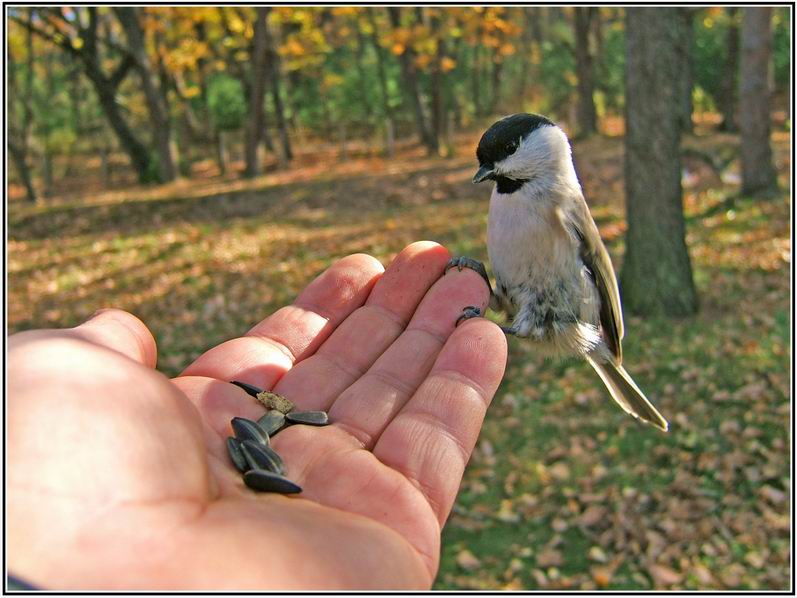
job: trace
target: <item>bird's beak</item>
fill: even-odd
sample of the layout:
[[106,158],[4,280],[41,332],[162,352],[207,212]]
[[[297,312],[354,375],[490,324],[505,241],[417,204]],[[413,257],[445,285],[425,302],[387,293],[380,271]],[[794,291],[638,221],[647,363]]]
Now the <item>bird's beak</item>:
[[474,176],[473,179],[473,183],[477,184],[487,179],[494,179],[494,174],[493,165],[488,164],[486,165],[482,165]]

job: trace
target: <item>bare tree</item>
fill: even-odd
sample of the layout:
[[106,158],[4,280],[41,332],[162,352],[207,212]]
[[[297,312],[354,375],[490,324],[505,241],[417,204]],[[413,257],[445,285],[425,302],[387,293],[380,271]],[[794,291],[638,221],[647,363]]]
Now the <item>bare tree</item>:
[[643,314],[687,315],[695,312],[698,304],[689,255],[686,247],[681,184],[679,103],[679,70],[681,66],[678,54],[678,46],[680,38],[678,8],[628,8],[626,15],[626,148],[625,168],[627,221],[626,252],[621,275],[623,302],[628,311]]
[[[438,150],[438,141],[424,111],[421,99],[418,75],[415,66],[415,51],[408,45],[399,56],[399,60],[406,93],[410,99],[415,117],[417,128],[423,144],[431,154],[436,154]],[[399,28],[401,24],[401,8],[391,6],[387,8],[393,28]]]
[[771,7],[744,7],[743,12],[741,39],[741,64],[739,98],[741,146],[742,193],[747,194],[767,193],[776,188],[777,182],[770,143],[770,98],[769,73],[772,49],[771,22]]
[[153,66],[146,49],[145,40],[145,33],[140,20],[144,8],[114,7],[114,10],[127,38],[130,53],[135,61],[135,67],[140,76],[148,110],[158,158],[159,181],[167,182],[176,178],[177,173],[172,153],[171,138],[171,127],[169,109],[165,93],[158,80],[157,71]]
[[680,127],[683,133],[693,133],[692,115],[693,111],[692,92],[693,88],[693,70],[692,63],[694,39],[693,26],[694,8],[680,7],[678,11],[678,25],[679,33],[678,54],[680,65],[677,75],[680,87],[678,99]]
[[738,88],[737,84],[739,63],[739,36],[738,17],[739,9],[735,7],[727,7],[728,17],[728,28],[726,42],[726,54],[718,102],[723,119],[719,127],[721,131],[733,132],[737,130],[736,116],[737,94]]
[[263,105],[265,94],[267,48],[266,43],[266,34],[268,7],[257,7],[253,36],[253,43],[251,61],[251,84],[249,98],[249,111],[245,134],[245,176],[253,177],[260,174],[261,163],[259,150],[264,123],[264,109]]
[[597,132],[597,120],[596,109],[593,96],[594,89],[593,78],[593,60],[589,46],[589,39],[592,21],[597,10],[595,7],[576,7],[574,17],[576,66],[578,83],[578,133],[580,137],[587,137]]
[[[101,108],[118,139],[122,148],[128,155],[140,181],[147,182],[151,179],[150,152],[134,133],[127,120],[117,95],[118,88],[135,64],[135,59],[126,48],[120,47],[106,37],[99,37],[98,27],[100,19],[97,7],[91,6],[85,9],[73,7],[74,16],[68,19],[60,8],[42,8],[37,10],[38,22],[34,24],[12,16],[14,20],[75,58],[82,68],[83,73],[91,83],[98,97]],[[113,69],[107,73],[105,64],[114,56],[119,57]],[[101,45],[109,49],[111,57],[101,54]]]
[[[27,201],[36,202],[36,193],[33,185],[31,169],[28,162],[29,154],[29,142],[31,126],[33,118],[33,70],[34,66],[33,45],[33,31],[28,29],[26,39],[25,73],[24,86],[20,92],[18,81],[18,72],[21,67],[16,61],[11,46],[8,46],[7,53],[9,71],[8,75],[9,97],[9,112],[11,116],[18,106],[22,112],[21,117],[10,116],[8,123],[8,147],[11,157],[22,183],[25,188]],[[27,23],[32,21],[32,9],[28,8],[27,13]]]

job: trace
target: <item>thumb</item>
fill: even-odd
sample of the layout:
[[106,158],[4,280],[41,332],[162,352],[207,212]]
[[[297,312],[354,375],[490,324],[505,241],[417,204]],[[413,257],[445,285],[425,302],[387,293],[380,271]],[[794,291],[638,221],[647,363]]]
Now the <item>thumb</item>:
[[151,332],[139,318],[125,311],[117,309],[100,309],[84,323],[72,329],[71,333],[91,343],[114,350],[146,366],[154,368],[157,360],[156,342]]

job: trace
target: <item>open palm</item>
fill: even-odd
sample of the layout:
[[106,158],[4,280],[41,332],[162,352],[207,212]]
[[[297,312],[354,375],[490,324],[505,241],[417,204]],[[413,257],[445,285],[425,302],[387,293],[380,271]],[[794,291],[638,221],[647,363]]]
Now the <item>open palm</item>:
[[[489,291],[477,273],[453,270],[441,277],[450,255],[434,243],[416,243],[406,248],[384,271],[375,259],[360,254],[340,260],[308,286],[293,305],[281,309],[244,335],[210,349],[173,381],[154,371],[155,341],[140,321],[119,310],[103,312],[75,330],[25,332],[11,337],[9,355],[9,570],[45,588],[173,588],[190,589],[429,588],[438,569],[440,529],[449,512],[487,408],[503,373],[507,349],[502,332],[489,321],[477,319],[453,326],[464,305],[486,306]],[[257,494],[246,488],[227,457],[225,441],[234,415],[257,419],[264,409],[229,380],[239,380],[284,394],[301,409],[327,409],[332,425],[326,427],[292,426],[280,432],[272,442],[287,464],[287,476],[304,487],[300,496]]]

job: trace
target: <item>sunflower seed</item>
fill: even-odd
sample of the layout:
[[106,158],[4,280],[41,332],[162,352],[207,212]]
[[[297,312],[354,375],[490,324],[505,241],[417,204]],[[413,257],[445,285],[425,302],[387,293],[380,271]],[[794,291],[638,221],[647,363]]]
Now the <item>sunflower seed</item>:
[[254,469],[244,473],[244,480],[246,485],[252,489],[263,492],[273,492],[287,494],[298,493],[302,491],[302,488],[290,480],[281,475],[272,472],[259,469]]
[[299,424],[306,424],[320,426],[326,425],[329,423],[328,414],[323,411],[305,411],[301,412],[293,412],[286,414],[286,418],[290,423]]
[[281,413],[286,414],[293,409],[294,405],[291,401],[279,394],[268,391],[263,391],[258,393],[255,398],[263,404],[267,409],[280,411]]
[[256,397],[258,393],[263,392],[263,389],[257,387],[243,382],[235,381],[231,381],[231,383],[241,388],[251,396]]
[[256,442],[249,440],[245,440],[241,445],[241,451],[246,461],[251,469],[259,469],[266,470],[283,475],[286,471],[284,463],[281,457],[269,446],[264,446]]
[[275,434],[286,425],[285,416],[282,412],[275,410],[271,410],[256,421],[269,436],[273,436]]
[[232,437],[227,437],[227,448],[232,461],[238,471],[245,473],[250,468],[244,455],[241,449],[240,442]]
[[231,420],[231,425],[235,434],[235,438],[241,442],[248,440],[252,440],[266,446],[270,444],[268,435],[260,426],[257,422],[245,418],[235,417]]

